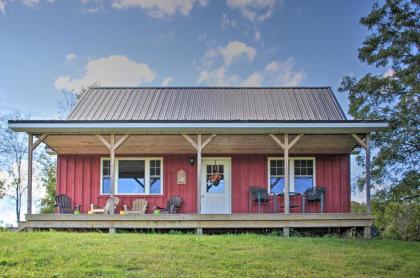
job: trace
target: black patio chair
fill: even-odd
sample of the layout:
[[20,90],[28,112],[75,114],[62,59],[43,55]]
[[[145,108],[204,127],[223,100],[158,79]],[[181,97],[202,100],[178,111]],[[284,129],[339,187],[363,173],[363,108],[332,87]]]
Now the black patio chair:
[[166,208],[161,208],[163,207],[156,206],[155,209],[160,209],[162,214],[176,214],[178,210],[179,209],[180,209],[182,204],[182,200],[181,197],[177,196],[171,196],[168,200],[166,206]]
[[302,210],[304,214],[305,212],[305,202],[312,203],[320,202],[320,212],[323,213],[324,209],[325,189],[324,187],[311,187],[313,188],[308,188],[304,193],[302,199],[303,197],[302,203],[303,208]]
[[277,201],[276,194],[274,193],[268,193],[268,192],[265,188],[257,186],[253,186],[249,188],[249,203],[256,202],[258,203],[258,212],[261,213],[261,203],[268,203],[270,200],[270,196],[273,196],[274,208],[275,213],[277,210]]
[[63,214],[75,213],[74,212],[74,210],[71,205],[71,198],[64,194],[57,194],[55,198],[56,203],[55,206],[57,207],[58,211],[58,213]]

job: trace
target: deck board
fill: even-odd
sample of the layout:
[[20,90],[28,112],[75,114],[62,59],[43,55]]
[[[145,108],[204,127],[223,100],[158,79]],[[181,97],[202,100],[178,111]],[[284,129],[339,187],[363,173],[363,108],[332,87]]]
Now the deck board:
[[129,215],[105,215],[101,214],[93,215],[39,214],[26,215],[26,222],[20,222],[20,229],[43,228],[69,229],[110,228],[141,229],[195,229],[200,228],[209,229],[232,228],[309,228],[358,227],[370,227],[373,222],[373,217],[367,214],[331,213],[320,214],[316,213],[306,214],[283,214],[266,213],[262,214],[232,214],[228,215],[196,214],[153,215],[152,214],[140,215],[131,214]]

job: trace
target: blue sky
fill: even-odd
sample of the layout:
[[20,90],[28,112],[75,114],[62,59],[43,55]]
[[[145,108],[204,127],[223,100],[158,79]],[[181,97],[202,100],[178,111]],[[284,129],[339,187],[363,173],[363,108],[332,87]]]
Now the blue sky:
[[[331,86],[346,112],[348,104],[345,94],[338,94],[337,89],[343,75],[350,74],[358,77],[372,69],[365,66],[357,59],[357,51],[368,31],[358,23],[360,18],[370,12],[373,1],[322,0],[318,1],[286,0],[70,0],[0,0],[0,115],[18,109],[37,118],[56,118],[59,104],[63,97],[63,91],[79,91],[82,87],[94,84],[121,86]],[[0,219],[10,222],[14,219],[12,204],[1,201],[0,208],[3,213]],[[353,194],[353,199],[360,199],[361,194]],[[353,167],[353,176],[359,171]]]
[[[223,0],[183,0],[169,1],[147,0],[112,0],[108,1],[90,0],[53,1],[43,0],[0,0],[0,32],[1,36],[0,55],[0,112],[6,112],[4,106],[17,108],[32,113],[37,117],[54,117],[64,90],[77,90],[92,83],[101,85],[188,86],[226,85],[305,86],[332,86],[336,90],[344,73],[359,76],[368,70],[357,60],[357,50],[368,31],[358,23],[360,17],[368,13],[373,3],[369,1],[341,1]],[[341,103],[346,107],[346,95],[337,94]]]

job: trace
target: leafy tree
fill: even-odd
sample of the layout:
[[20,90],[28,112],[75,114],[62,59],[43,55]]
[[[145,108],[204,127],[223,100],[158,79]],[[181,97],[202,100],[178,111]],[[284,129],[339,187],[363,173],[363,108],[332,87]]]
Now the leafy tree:
[[42,186],[45,188],[46,192],[45,196],[41,200],[41,213],[55,213],[55,207],[56,185],[56,165],[55,160],[51,158],[51,157],[44,153],[40,157],[38,160],[42,166],[41,177]]
[[[372,161],[372,179],[373,185],[378,190],[373,199],[373,211],[377,218],[377,223],[383,231],[387,231],[388,224],[394,227],[411,227],[402,224],[400,220],[410,214],[410,219],[415,219],[419,212],[420,166],[420,59],[419,51],[420,43],[420,1],[386,0],[382,6],[374,4],[370,13],[365,17],[361,18],[360,23],[368,28],[370,33],[359,50],[359,59],[363,62],[376,67],[376,73],[369,73],[358,79],[348,76],[343,77],[340,92],[348,92],[350,103],[349,114],[356,119],[386,119],[389,123],[389,128],[384,132],[372,134],[372,145],[377,152]],[[364,183],[364,178],[359,178],[358,183],[360,188]],[[411,221],[418,228],[411,229],[414,233],[419,230],[418,223]],[[402,235],[402,232],[388,231],[391,234]],[[358,161],[363,161],[359,152]]]
[[[19,223],[20,220],[22,201],[22,197],[27,188],[23,181],[23,162],[27,155],[27,135],[20,133],[16,133],[10,130],[7,126],[7,119],[10,117],[2,117],[0,120],[0,163],[1,169],[6,170],[10,178],[9,178],[1,182],[0,191],[0,197],[9,197],[15,201],[15,206],[16,218]],[[17,113],[11,117],[16,119],[21,118],[21,114]]]

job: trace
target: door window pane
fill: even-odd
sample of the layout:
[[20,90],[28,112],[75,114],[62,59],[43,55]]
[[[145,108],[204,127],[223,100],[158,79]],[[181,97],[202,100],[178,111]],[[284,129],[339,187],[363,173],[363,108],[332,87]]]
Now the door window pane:
[[145,193],[145,160],[119,160],[118,177],[118,193]]
[[207,165],[206,169],[207,171],[206,175],[207,179],[207,189],[206,189],[208,193],[223,193],[225,188],[224,177],[224,166],[222,165]]

